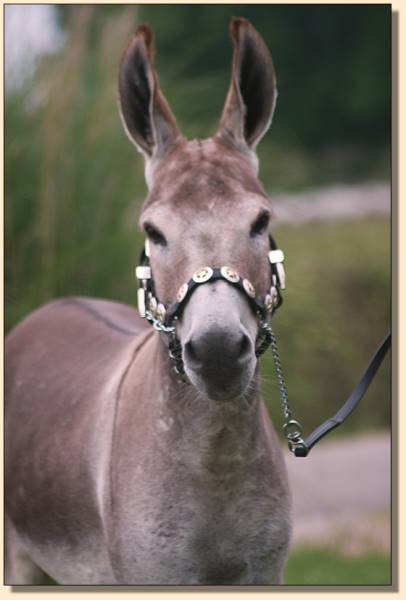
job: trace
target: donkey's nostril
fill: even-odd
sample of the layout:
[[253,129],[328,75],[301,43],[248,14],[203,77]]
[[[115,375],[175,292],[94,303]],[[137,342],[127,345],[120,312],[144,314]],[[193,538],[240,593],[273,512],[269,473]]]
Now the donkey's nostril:
[[243,333],[240,345],[240,357],[242,357],[249,353],[251,349],[251,344],[248,336],[244,334]]
[[185,343],[184,349],[185,357],[190,363],[196,364],[200,362],[196,354],[193,342],[190,339],[189,341]]

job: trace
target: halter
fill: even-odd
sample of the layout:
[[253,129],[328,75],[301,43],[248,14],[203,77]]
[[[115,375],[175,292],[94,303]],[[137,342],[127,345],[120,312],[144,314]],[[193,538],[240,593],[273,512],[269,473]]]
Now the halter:
[[336,415],[323,423],[312,432],[306,439],[302,439],[302,426],[293,416],[289,402],[275,335],[268,320],[282,304],[281,290],[285,289],[284,253],[277,246],[273,237],[269,235],[270,250],[267,255],[270,267],[271,283],[270,288],[265,297],[258,296],[252,283],[229,266],[214,267],[206,266],[197,270],[188,281],[182,284],[177,293],[175,302],[167,308],[157,297],[149,259],[150,255],[149,243],[147,239],[140,256],[139,264],[135,269],[135,275],[139,285],[137,298],[140,316],[147,319],[157,331],[162,332],[169,337],[168,351],[176,372],[185,383],[189,383],[185,372],[182,354],[182,347],[176,332],[176,323],[181,316],[189,299],[199,286],[216,281],[222,280],[235,287],[244,294],[258,321],[258,332],[255,347],[255,353],[258,358],[271,346],[279,387],[281,404],[285,421],[283,429],[290,450],[297,457],[305,457],[316,443],[330,431],[342,423],[356,407],[368,388],[391,344],[391,335],[388,334],[378,349],[355,389]]
[[168,308],[158,299],[149,262],[149,243],[147,239],[140,257],[140,263],[134,271],[139,284],[138,295],[138,308],[140,315],[148,320],[156,330],[166,333],[170,336],[169,355],[174,362],[175,371],[187,382],[181,352],[181,345],[176,333],[176,322],[181,316],[188,301],[197,288],[205,284],[219,280],[223,280],[237,288],[246,298],[257,318],[259,327],[256,343],[256,356],[263,354],[271,343],[268,319],[283,302],[281,290],[285,288],[284,256],[282,250],[278,249],[273,238],[269,236],[271,250],[268,253],[271,278],[271,286],[265,297],[258,296],[252,283],[246,278],[241,277],[235,270],[228,266],[215,267],[205,266],[197,270],[188,281],[182,284],[177,292],[175,302]]

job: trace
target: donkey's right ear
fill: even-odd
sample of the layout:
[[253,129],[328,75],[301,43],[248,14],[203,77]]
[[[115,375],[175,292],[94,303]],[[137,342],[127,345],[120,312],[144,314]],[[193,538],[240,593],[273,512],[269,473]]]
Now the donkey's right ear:
[[154,52],[153,33],[149,26],[143,24],[137,30],[122,57],[119,73],[119,103],[120,113],[126,133],[131,140],[147,159],[159,159],[164,157],[181,137],[175,118],[159,87],[158,79],[154,66]]
[[240,17],[234,17],[230,24],[230,30],[232,41],[234,46],[231,81],[218,132],[219,139],[243,151],[248,150],[255,150],[257,144],[269,128],[273,114],[277,95],[275,74],[272,59],[268,49],[262,37],[249,21]]

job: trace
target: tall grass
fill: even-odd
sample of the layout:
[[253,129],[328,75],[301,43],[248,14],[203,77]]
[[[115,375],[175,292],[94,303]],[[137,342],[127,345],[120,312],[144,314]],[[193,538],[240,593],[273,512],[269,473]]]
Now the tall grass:
[[5,224],[7,329],[31,307],[52,297],[68,293],[89,294],[106,294],[106,281],[110,281],[110,294],[131,301],[132,297],[123,283],[126,274],[131,272],[137,247],[136,226],[136,210],[145,195],[141,161],[123,134],[117,111],[116,98],[117,67],[122,48],[134,29],[136,12],[130,7],[100,25],[96,35],[94,31],[95,7],[82,5],[69,13],[67,46],[61,53],[44,61],[34,86],[17,95],[6,97]]

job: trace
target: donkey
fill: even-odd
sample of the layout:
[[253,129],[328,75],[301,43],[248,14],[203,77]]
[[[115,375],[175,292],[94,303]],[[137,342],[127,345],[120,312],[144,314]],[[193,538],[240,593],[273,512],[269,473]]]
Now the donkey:
[[[255,293],[265,295],[269,287],[268,241],[269,201],[257,177],[258,165],[255,148],[270,125],[277,96],[272,58],[259,32],[244,18],[232,18],[230,29],[234,48],[231,82],[217,133],[210,139],[186,141],[161,91],[154,65],[153,33],[147,25],[139,27],[122,56],[119,74],[119,107],[127,135],[144,156],[148,195],[139,222],[149,241],[150,262],[156,293],[164,307],[173,303],[182,284],[204,265],[229,265],[228,275],[196,287],[175,324],[187,382],[174,371],[165,334],[156,331],[130,306],[93,298],[69,297],[56,300],[35,311],[14,328],[6,340],[6,537],[5,584],[43,584],[48,576],[59,584],[192,585],[264,585],[281,583],[290,540],[290,495],[281,448],[261,397],[256,345],[259,321],[248,299]],[[238,272],[246,279],[246,294],[229,282]]]

